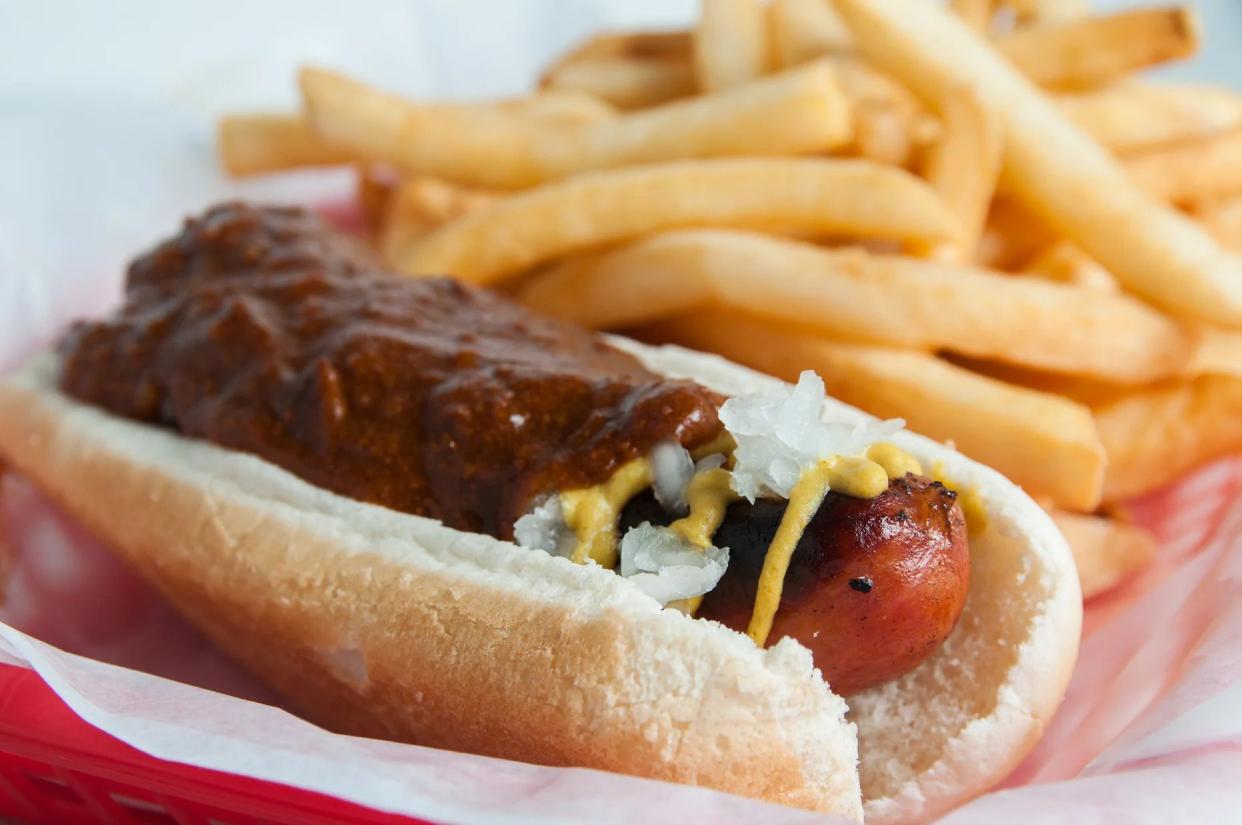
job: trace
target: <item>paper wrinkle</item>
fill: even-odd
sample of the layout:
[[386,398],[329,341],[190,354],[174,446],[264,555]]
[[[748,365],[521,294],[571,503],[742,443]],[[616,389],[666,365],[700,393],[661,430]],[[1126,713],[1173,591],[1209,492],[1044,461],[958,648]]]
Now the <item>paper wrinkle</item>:
[[[513,92],[530,86],[531,72],[545,57],[595,29],[688,20],[695,3],[514,0],[480,16],[464,4],[430,2],[420,6],[369,0],[360,14],[346,15],[337,3],[315,0],[177,7],[141,0],[143,26],[124,27],[105,40],[93,34],[117,20],[103,5],[78,3],[83,42],[31,3],[5,22],[27,34],[0,56],[0,289],[0,371],[14,367],[75,317],[99,312],[115,303],[126,259],[175,230],[183,216],[225,197],[244,197],[268,202],[321,203],[351,195],[351,174],[334,169],[238,182],[223,180],[212,159],[211,114],[234,109],[292,107],[294,68],[307,59],[358,73],[397,90],[453,96]],[[217,652],[88,536],[18,480],[6,479],[0,489],[17,558],[0,618],[44,640],[0,624],[0,663],[32,667],[81,717],[133,746],[158,756],[320,791],[389,811],[462,823],[581,822],[826,822],[823,817],[698,789],[579,769],[555,769],[327,733],[280,710],[279,700]],[[1174,489],[1134,504],[1135,519],[1156,531],[1163,545],[1154,567],[1087,607],[1080,661],[1065,702],[1038,748],[1005,784],[945,818],[952,824],[1232,821],[1242,800],[1242,458],[1216,463]],[[243,15],[271,22],[241,30],[229,23]],[[37,33],[46,31],[63,54],[48,55]],[[201,37],[157,36],[161,25]],[[54,541],[57,555],[30,563]]]

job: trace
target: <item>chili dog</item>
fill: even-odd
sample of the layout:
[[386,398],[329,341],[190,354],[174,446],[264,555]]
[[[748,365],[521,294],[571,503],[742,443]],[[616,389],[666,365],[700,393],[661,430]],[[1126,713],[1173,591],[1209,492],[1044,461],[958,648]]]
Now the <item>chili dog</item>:
[[987,788],[1020,758],[1058,702],[1076,652],[1079,600],[1069,551],[1041,510],[1000,477],[945,449],[827,401],[813,375],[792,389],[713,358],[596,336],[528,313],[505,299],[443,279],[406,280],[384,275],[368,255],[300,211],[227,205],[213,209],[130,266],[124,307],[108,319],[75,325],[57,349],[0,389],[0,452],[106,538],[224,648],[332,728],[553,764],[576,764],[691,782],[856,817],[924,818]]

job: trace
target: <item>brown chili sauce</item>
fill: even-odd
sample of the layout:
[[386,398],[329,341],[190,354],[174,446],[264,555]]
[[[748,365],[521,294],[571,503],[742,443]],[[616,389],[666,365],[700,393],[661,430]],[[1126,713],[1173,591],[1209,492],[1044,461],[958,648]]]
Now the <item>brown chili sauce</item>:
[[442,278],[410,279],[389,274],[361,248],[304,210],[225,204],[186,222],[182,232],[135,260],[128,269],[124,305],[108,319],[75,324],[60,342],[63,391],[111,412],[262,457],[312,483],[347,497],[441,520],[451,527],[511,538],[514,521],[542,495],[602,483],[621,465],[669,439],[693,449],[719,435],[719,396],[694,383],[660,378],[589,331],[532,314],[502,296]]

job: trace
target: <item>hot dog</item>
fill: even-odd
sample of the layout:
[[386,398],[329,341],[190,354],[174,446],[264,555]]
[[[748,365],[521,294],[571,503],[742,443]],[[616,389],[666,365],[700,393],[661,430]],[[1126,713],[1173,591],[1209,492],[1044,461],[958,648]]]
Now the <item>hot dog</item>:
[[[803,534],[786,576],[779,610],[770,637],[792,637],[808,648],[834,691],[844,697],[906,673],[923,661],[951,631],[964,604],[970,574],[966,523],[953,491],[924,477],[909,475],[891,481],[887,490],[871,500],[830,492]],[[779,526],[786,504],[770,498],[754,502],[732,504],[714,540],[730,549],[730,563],[718,585],[705,596],[697,615],[743,632],[747,627],[766,552]],[[653,497],[645,496],[623,511],[623,526],[668,519]]]
[[[1003,486],[970,541],[957,492],[926,473],[963,480],[962,490],[984,501],[999,482],[953,454],[904,446],[895,425],[821,418],[823,386],[807,375],[794,392],[776,384],[765,397],[651,369],[662,355],[536,317],[501,298],[442,279],[402,280],[381,274],[370,258],[302,212],[229,205],[212,210],[130,266],[125,307],[109,319],[77,325],[61,340],[58,363],[45,362],[0,394],[0,409],[24,411],[0,431],[0,450],[87,518],[224,646],[335,727],[557,764],[581,764],[689,781],[852,815],[859,811],[850,727],[817,676],[788,663],[802,641],[836,693],[849,695],[860,726],[863,790],[874,813],[927,814],[983,788],[1020,755],[1060,694],[1077,639],[1073,573],[1063,544],[1037,507]],[[519,633],[517,619],[482,619],[486,587],[459,582],[400,610],[436,612],[437,637],[427,640],[404,619],[389,643],[435,657],[444,682],[397,666],[386,688],[351,683],[318,655],[303,612],[280,613],[282,576],[301,572],[279,553],[261,584],[237,540],[212,556],[217,539],[192,529],[188,554],[176,573],[146,538],[105,523],[50,455],[75,455],[28,444],[100,439],[99,420],[132,436],[242,459],[341,502],[380,506],[410,524],[426,517],[443,523],[424,544],[450,547],[470,536],[493,536],[494,565],[523,568],[504,585],[510,598],[538,601],[560,640],[549,647]],[[617,646],[580,625],[582,606],[553,600],[525,566],[564,565],[566,556],[596,587],[657,608],[656,615],[625,608],[615,632],[645,634],[655,617],[677,638],[673,665],[656,649],[631,650],[605,679],[585,660]],[[963,634],[1025,632],[982,692],[1002,696],[1031,641],[1045,675],[1022,696],[1021,720],[986,696],[919,696],[930,671],[987,669]],[[659,684],[721,710],[680,722],[664,707],[654,720],[601,726],[598,714],[628,688],[647,696]],[[948,715],[920,753],[894,768],[886,716],[903,694],[926,713]],[[478,710],[464,723],[453,693],[477,683],[483,665],[524,673],[546,656],[562,663],[515,686],[493,674],[483,682],[508,685],[507,714]],[[1030,615],[1003,628],[994,588],[1021,585],[1014,564],[1024,551],[1046,575],[1020,609]],[[976,723],[990,724],[996,744],[968,778],[946,783],[935,771],[961,758],[959,736]],[[531,715],[550,695],[592,732],[568,749],[562,733],[502,718]],[[286,656],[221,613],[266,614],[276,610],[300,652]],[[822,729],[816,743],[804,743],[767,701],[778,692]],[[668,667],[693,672],[707,661],[729,690],[709,701],[714,686],[677,684]],[[338,635],[350,639],[391,621],[354,606]],[[348,566],[336,549],[315,556],[316,575],[329,578]],[[449,575],[433,563],[406,562],[416,584]],[[393,653],[358,643],[367,673]],[[752,719],[751,731],[725,734],[718,725],[738,713]],[[323,594],[354,591],[299,581],[294,590]],[[745,695],[747,681],[767,684],[768,700]],[[446,599],[474,618],[440,618]],[[218,471],[197,480],[200,495],[214,502],[211,481]],[[216,513],[211,522],[232,538],[234,522]],[[73,437],[61,424],[85,416],[86,428]],[[241,496],[241,505],[264,510],[262,495]],[[750,375],[729,366],[713,366],[745,384]],[[173,484],[166,466],[147,483]],[[472,660],[471,648],[492,650],[486,663]],[[571,693],[554,689],[576,669]],[[669,744],[701,735],[708,746]],[[693,652],[696,637],[714,651]],[[994,559],[979,547],[1004,547]]]

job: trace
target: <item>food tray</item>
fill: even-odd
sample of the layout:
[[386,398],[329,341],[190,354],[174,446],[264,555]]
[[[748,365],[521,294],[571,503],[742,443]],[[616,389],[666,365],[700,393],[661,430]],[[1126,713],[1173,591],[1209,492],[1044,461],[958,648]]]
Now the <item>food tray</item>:
[[427,821],[380,812],[332,797],[279,784],[171,762],[152,757],[89,725],[75,714],[32,670],[0,663],[0,818],[53,825],[107,824],[118,825],[254,825],[270,823],[308,825],[335,823],[423,823]]

